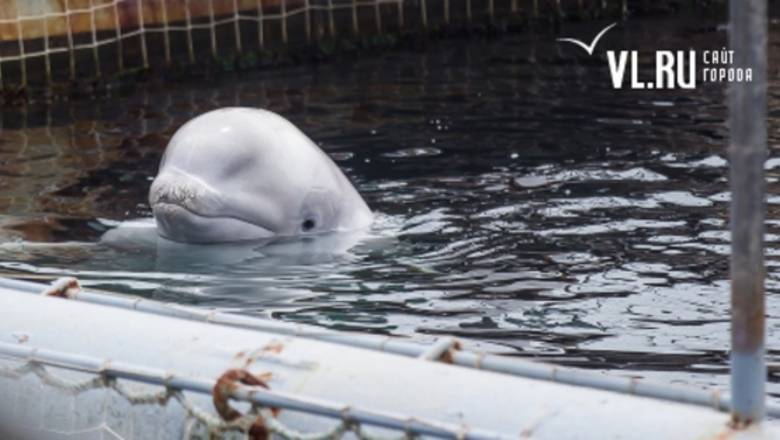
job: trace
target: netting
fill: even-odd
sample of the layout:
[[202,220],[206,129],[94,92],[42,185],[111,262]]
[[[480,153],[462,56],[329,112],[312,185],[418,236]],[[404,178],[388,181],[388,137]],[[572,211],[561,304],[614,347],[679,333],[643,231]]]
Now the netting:
[[[540,0],[178,0],[65,0],[58,2],[10,0],[0,0],[0,88],[88,77],[96,78],[176,63],[196,64],[204,58],[217,59],[243,54],[247,55],[269,47],[288,47],[296,43],[310,43],[326,38],[380,34],[410,29],[429,28],[478,21],[493,23],[526,10],[529,16],[538,15],[540,8]],[[602,11],[608,9],[607,0],[569,1],[576,11],[595,10]],[[542,1],[542,7],[559,15],[563,14],[561,0]],[[614,0],[620,3],[625,10],[625,0]],[[250,56],[247,62],[257,62]]]
[[[409,439],[422,435],[444,438],[471,438],[476,440],[498,438],[494,433],[408,415],[378,411],[314,397],[270,389],[273,372],[251,373],[249,362],[238,368],[228,368],[213,378],[208,375],[194,375],[137,364],[30,346],[30,336],[25,333],[13,333],[17,343],[0,342],[0,389],[4,398],[0,400],[0,437],[5,438],[139,438],[240,438],[263,439],[271,437],[293,440],[332,440],[346,436],[360,440]],[[44,296],[75,300],[85,294],[76,278],[61,278],[39,293]],[[453,346],[454,340],[448,339],[425,352],[425,360],[436,361]],[[293,411],[292,417],[279,416],[282,409],[286,415]]]
[[[268,425],[269,431],[288,439],[301,439],[310,436],[323,439],[334,438],[348,429],[344,422],[337,424],[335,428],[322,433],[300,433],[275,420],[269,411],[261,411],[256,406],[244,416],[229,422],[222,420],[194,403],[180,390],[167,386],[160,390],[150,389],[133,389],[119,381],[102,374],[79,379],[66,378],[53,373],[40,363],[28,361],[13,367],[0,367],[0,376],[18,381],[29,375],[40,380],[40,386],[29,380],[13,398],[17,417],[22,410],[30,414],[32,407],[30,401],[25,402],[22,394],[27,393],[37,397],[41,394],[29,389],[46,386],[60,392],[54,400],[63,412],[57,420],[52,421],[50,415],[52,410],[45,408],[48,399],[37,399],[41,408],[32,410],[32,414],[43,414],[42,420],[27,420],[16,430],[39,431],[45,436],[47,432],[78,438],[89,433],[103,433],[115,438],[143,438],[142,428],[135,426],[132,419],[122,420],[116,416],[123,411],[121,406],[109,400],[123,399],[129,405],[152,405],[163,408],[171,401],[177,402],[185,418],[181,431],[183,438],[199,438],[204,432],[211,436],[221,436],[234,432],[248,435],[250,428],[260,416]],[[76,403],[80,396],[92,391],[103,391],[113,393],[90,397],[103,401],[90,416],[79,417]],[[155,431],[155,438],[169,437],[171,433],[164,430]]]
[[[164,376],[157,378],[158,387],[150,386],[148,377],[135,381],[119,380],[116,375],[105,372],[86,373],[62,370],[56,366],[36,360],[17,361],[7,360],[0,365],[0,379],[13,381],[2,386],[6,393],[0,404],[0,432],[9,438],[28,438],[31,434],[36,438],[87,438],[94,433],[99,438],[115,438],[119,439],[174,438],[194,439],[235,438],[265,439],[271,436],[288,440],[336,440],[348,434],[359,440],[392,440],[413,439],[422,434],[415,424],[441,431],[435,437],[482,438],[482,434],[415,418],[396,418],[395,434],[384,434],[392,431],[393,417],[376,413],[370,416],[373,420],[385,421],[382,435],[366,430],[359,418],[352,415],[362,410],[342,405],[339,418],[318,431],[303,431],[281,421],[275,408],[263,407],[253,403],[246,412],[230,420],[214,415],[204,404],[203,397],[184,393],[188,386],[176,385]],[[242,386],[234,382],[226,387],[232,391]],[[323,413],[314,407],[314,417]],[[137,406],[145,407],[146,411],[133,410]],[[256,392],[249,388],[246,395]]]

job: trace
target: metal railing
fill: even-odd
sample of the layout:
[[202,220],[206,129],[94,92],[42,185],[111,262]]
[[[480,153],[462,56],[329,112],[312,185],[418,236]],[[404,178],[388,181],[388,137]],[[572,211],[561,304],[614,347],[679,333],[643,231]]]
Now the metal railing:
[[[438,438],[473,440],[489,440],[508,439],[509,437],[488,431],[354,406],[285,392],[274,391],[258,386],[230,383],[227,397],[257,405],[254,409],[238,419],[227,421],[222,420],[195,405],[183,395],[183,390],[212,396],[219,380],[205,379],[132,364],[9,343],[0,342],[0,357],[19,359],[24,363],[14,368],[0,366],[0,376],[15,378],[28,374],[35,374],[45,383],[72,394],[79,394],[93,389],[112,388],[130,402],[140,404],[163,403],[172,398],[180,403],[190,418],[204,425],[210,433],[223,433],[230,430],[246,432],[259,424],[269,431],[286,439],[315,439],[324,440],[341,438],[344,433],[351,432],[362,440],[377,439],[364,431],[361,424],[400,431],[405,439],[423,435]],[[270,412],[261,409],[287,409],[288,410],[335,419],[339,422],[331,428],[321,432],[299,432],[285,425]],[[133,393],[118,383],[119,379],[164,387],[164,392]],[[96,377],[79,382],[62,379],[51,373],[47,367],[92,374]]]
[[[727,412],[733,409],[731,399],[719,390],[667,385],[639,379],[608,375],[590,371],[532,362],[514,358],[458,349],[454,345],[451,338],[443,338],[444,342],[430,346],[395,337],[337,332],[307,325],[273,321],[247,316],[201,309],[174,304],[161,303],[156,301],[88,291],[78,288],[74,278],[59,279],[49,289],[37,283],[4,278],[0,280],[0,287],[33,294],[47,293],[89,303],[134,310],[141,312],[264,332],[281,335],[305,338],[411,357],[430,359],[433,353],[456,365],[528,378],[597,389],[713,408],[719,411]],[[768,405],[765,410],[770,417],[780,418],[780,405]]]

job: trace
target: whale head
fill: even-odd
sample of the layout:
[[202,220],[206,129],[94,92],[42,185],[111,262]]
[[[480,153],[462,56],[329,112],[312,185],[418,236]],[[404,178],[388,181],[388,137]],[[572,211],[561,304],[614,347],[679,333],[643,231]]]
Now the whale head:
[[200,115],[179,128],[168,144],[157,175],[150,188],[149,200],[160,236],[173,241],[188,243],[219,243],[352,230],[368,227],[372,220],[372,213],[352,184],[330,158],[304,134],[284,118],[270,111],[246,108],[224,108]]

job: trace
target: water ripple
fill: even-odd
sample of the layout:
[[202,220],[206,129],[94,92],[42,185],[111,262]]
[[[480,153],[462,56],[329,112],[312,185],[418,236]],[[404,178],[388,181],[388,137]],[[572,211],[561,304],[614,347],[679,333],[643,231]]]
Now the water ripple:
[[[428,339],[452,333],[483,349],[589,368],[632,370],[631,374],[706,385],[724,385],[728,341],[728,194],[724,88],[711,84],[683,92],[613,90],[601,65],[563,56],[551,40],[511,36],[501,40],[433,42],[427,52],[399,51],[349,62],[262,72],[211,84],[151,85],[135,94],[85,102],[58,103],[26,113],[4,112],[0,151],[0,272],[32,280],[77,274],[85,285],[143,296],[343,329]],[[150,216],[146,194],[167,140],[178,126],[196,114],[224,105],[260,106],[282,113],[312,137],[343,168],[379,216],[370,235],[345,254],[328,250],[308,253],[304,247],[189,252],[174,258],[134,242],[120,248],[101,245],[100,235],[123,220]],[[779,158],[774,150],[766,165],[768,179],[767,248],[768,336],[770,362],[779,362],[780,308],[780,209]],[[682,48],[723,46],[721,33],[687,33],[682,29],[665,29],[665,45]],[[636,47],[654,47],[657,28],[638,21],[624,35]],[[770,116],[770,144],[780,145],[780,114]],[[770,108],[780,107],[780,83],[776,77],[770,85]],[[47,126],[24,117],[37,111],[47,113]],[[774,372],[769,390],[780,394],[780,376]]]

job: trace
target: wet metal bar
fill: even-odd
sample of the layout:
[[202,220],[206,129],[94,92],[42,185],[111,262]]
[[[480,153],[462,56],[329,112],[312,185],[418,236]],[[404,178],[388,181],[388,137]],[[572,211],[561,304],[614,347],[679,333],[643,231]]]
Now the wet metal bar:
[[763,254],[765,202],[764,166],[767,136],[766,116],[767,10],[766,0],[730,0],[730,15],[729,44],[734,53],[734,67],[753,67],[753,78],[751,82],[731,82],[729,93],[730,125],[730,164],[731,210],[730,214],[732,241],[731,266],[732,343],[731,359],[732,413],[734,426],[744,426],[763,419],[765,411],[765,388],[766,376],[765,353],[764,258]]

